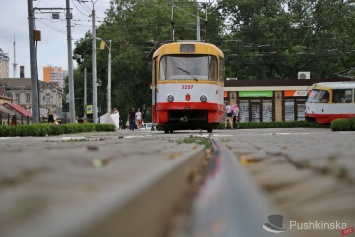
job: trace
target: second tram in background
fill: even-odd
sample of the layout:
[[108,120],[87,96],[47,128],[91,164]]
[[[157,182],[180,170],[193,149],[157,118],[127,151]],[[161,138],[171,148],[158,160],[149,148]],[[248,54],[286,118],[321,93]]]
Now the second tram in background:
[[193,129],[197,129],[206,130],[210,132],[217,127],[223,116],[224,110],[224,56],[221,50],[212,44],[201,42],[187,41],[189,42],[177,42],[165,44],[156,50],[153,56],[152,85],[152,120],[159,126],[163,127],[165,133],[173,132],[174,130]]
[[355,117],[355,82],[326,82],[322,83],[316,83],[312,85],[312,90],[310,94],[306,103],[306,112],[305,116],[307,121],[314,121],[318,123],[325,124],[329,124],[334,120],[338,118],[348,118]]

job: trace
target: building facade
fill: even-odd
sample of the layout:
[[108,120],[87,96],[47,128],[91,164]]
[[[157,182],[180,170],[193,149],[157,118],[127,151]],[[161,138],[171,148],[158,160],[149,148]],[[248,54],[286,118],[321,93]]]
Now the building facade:
[[4,53],[2,49],[0,47],[0,78],[8,78],[9,76],[9,63],[10,59],[7,53]]
[[239,117],[239,122],[255,122],[304,121],[305,119],[305,104],[312,84],[320,82],[341,81],[348,81],[351,79],[345,79],[327,79],[277,80],[225,80],[224,97],[225,101],[228,101],[232,104],[238,104],[240,110]]
[[[28,111],[32,113],[32,97],[31,90],[32,86],[30,78],[8,78],[4,79],[0,79],[0,87],[4,92],[4,96],[12,98],[13,102],[19,105]],[[53,82],[48,82],[38,81],[39,85],[39,109],[47,109],[49,106],[55,114],[59,115],[62,111],[62,106],[63,88],[59,87],[57,83]]]
[[58,83],[59,87],[64,88],[65,86],[65,79],[68,75],[68,71],[67,70],[63,70],[61,67],[57,67],[47,66],[48,67],[43,67],[43,81],[46,82],[53,82]]

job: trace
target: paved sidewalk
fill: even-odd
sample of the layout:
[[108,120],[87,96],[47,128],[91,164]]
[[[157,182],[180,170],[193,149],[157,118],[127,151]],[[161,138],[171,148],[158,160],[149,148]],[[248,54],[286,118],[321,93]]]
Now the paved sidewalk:
[[[0,138],[0,237],[4,231],[26,223],[41,213],[49,214],[95,197],[114,186],[126,185],[134,175],[144,174],[147,170],[176,158],[194,148],[194,144],[178,144],[177,141],[190,136],[199,136],[210,137],[208,133],[197,131],[178,131],[171,134],[161,132],[120,130],[116,132],[77,134],[43,137],[28,137]],[[346,223],[347,227],[355,227],[355,132],[332,132],[328,129],[302,128],[292,129],[259,129],[215,130],[211,136],[227,145],[244,166],[256,183],[264,189],[266,198],[282,213],[269,213],[284,215],[284,225],[300,236],[325,237],[342,236],[339,229],[322,230],[318,229],[306,229],[304,224],[318,223],[317,228],[323,228],[325,223]],[[296,221],[300,226],[290,226],[291,221]],[[279,236],[288,236],[286,232]],[[265,222],[269,221],[265,216]]]
[[[104,195],[108,195],[111,191],[129,187],[134,179],[168,162],[183,156],[196,148],[196,144],[179,144],[160,133],[148,132],[130,132],[126,129],[115,132],[89,133],[42,137],[24,137],[0,138],[0,236],[35,237],[29,230],[36,232],[37,228],[52,226],[53,230],[51,236],[56,236],[55,234],[69,222],[78,220],[66,220],[62,218],[72,211],[82,212],[81,207]],[[55,220],[62,220],[57,224]]]
[[[330,129],[296,128],[292,129],[266,129],[229,131],[234,136],[221,138],[249,172],[258,184],[264,188],[266,197],[282,212],[269,214],[282,214],[289,229],[292,228],[300,236],[319,236],[326,237],[341,236],[340,230],[322,230],[313,228],[326,228],[325,223],[346,223],[347,227],[355,227],[355,132],[331,132]],[[292,220],[297,222],[300,226],[289,226]],[[307,223],[309,230],[303,223]],[[304,230],[296,230],[302,228]]]

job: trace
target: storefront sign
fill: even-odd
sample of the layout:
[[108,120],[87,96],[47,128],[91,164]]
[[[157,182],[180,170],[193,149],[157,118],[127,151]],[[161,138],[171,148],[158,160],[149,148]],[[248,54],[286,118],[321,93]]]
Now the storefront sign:
[[240,91],[239,93],[239,97],[271,97],[273,96],[273,92],[271,91]]
[[309,91],[294,90],[290,90],[288,91],[284,91],[284,96],[287,97],[294,97],[303,96],[307,96],[308,92]]

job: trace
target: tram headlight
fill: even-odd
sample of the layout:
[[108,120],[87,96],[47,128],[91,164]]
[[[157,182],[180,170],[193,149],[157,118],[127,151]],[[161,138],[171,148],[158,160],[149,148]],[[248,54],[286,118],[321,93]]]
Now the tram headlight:
[[168,95],[167,100],[170,102],[174,101],[174,97],[172,95]]
[[207,101],[207,97],[204,95],[203,94],[200,98],[201,102],[206,102]]

